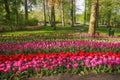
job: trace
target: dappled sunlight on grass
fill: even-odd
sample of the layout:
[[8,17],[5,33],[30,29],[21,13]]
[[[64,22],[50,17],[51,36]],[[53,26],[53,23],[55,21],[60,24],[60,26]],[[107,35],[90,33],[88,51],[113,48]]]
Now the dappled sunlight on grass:
[[[72,34],[70,33],[75,34],[79,33],[77,34],[82,33],[84,32],[87,33],[88,29],[88,26],[81,26],[69,27],[71,26],[62,27],[58,26],[60,27],[56,27],[56,30],[53,30],[53,28],[49,26],[45,26],[47,27],[43,27],[39,29],[29,29],[20,31],[8,32],[1,32],[0,34],[5,35],[13,35],[28,34],[67,34],[65,33],[70,34],[68,33]],[[100,27],[96,29],[96,32],[99,32],[101,34],[107,34],[108,35],[109,34],[108,30],[110,30],[106,27]],[[115,35],[120,35],[120,30],[118,28],[114,28],[115,32]]]
[[1,34],[6,35],[14,35],[27,34],[40,34],[49,33],[53,33],[53,31],[18,31],[14,32],[5,32]]

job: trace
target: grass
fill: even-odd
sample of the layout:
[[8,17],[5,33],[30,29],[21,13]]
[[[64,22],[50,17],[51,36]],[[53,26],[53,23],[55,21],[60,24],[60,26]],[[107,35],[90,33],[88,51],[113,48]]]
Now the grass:
[[[57,27],[56,30],[53,30],[53,28],[49,26],[44,27],[39,29],[29,29],[20,31],[6,32],[1,32],[0,34],[3,35],[13,35],[28,34],[59,34],[70,33],[74,34],[83,32],[87,32],[88,30],[88,26],[82,26],[68,27],[70,26],[64,27]],[[96,31],[102,34],[108,34],[108,31],[109,29],[105,27],[100,27],[96,29]],[[120,29],[118,28],[114,28],[115,32],[115,35],[120,35]]]
[[[109,34],[109,28],[104,27],[100,27],[96,29],[98,30],[97,31],[104,34]],[[114,35],[116,35],[120,36],[120,28],[113,28],[114,32]]]

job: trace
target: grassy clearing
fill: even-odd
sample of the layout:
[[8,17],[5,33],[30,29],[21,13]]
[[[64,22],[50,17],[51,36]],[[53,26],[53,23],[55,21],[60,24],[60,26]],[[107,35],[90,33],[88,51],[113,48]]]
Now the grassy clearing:
[[[5,35],[13,35],[28,34],[61,34],[70,33],[74,34],[78,33],[87,32],[88,30],[88,26],[82,26],[68,27],[70,26],[64,27],[57,27],[56,30],[53,30],[53,28],[49,26],[44,27],[39,29],[30,29],[18,31],[8,32],[1,32],[0,34]],[[109,29],[105,27],[99,27],[99,29],[98,27],[96,31],[102,34],[108,34],[108,31]],[[115,32],[115,35],[120,35],[120,29],[118,28],[114,28]]]

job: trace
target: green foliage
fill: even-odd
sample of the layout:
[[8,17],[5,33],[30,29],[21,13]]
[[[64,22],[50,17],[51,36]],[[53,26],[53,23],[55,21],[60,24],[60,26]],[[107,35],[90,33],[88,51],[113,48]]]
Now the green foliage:
[[29,19],[27,23],[27,25],[31,26],[35,26],[38,25],[38,20],[34,18],[30,19]]
[[[8,5],[10,9],[10,20],[7,19],[6,16],[7,13],[4,6],[5,4],[6,3],[2,0],[0,2],[0,31],[12,31],[19,30],[23,29],[23,26],[30,26],[37,25],[39,21],[40,22],[43,22],[43,13],[42,0],[37,0],[39,1],[33,0],[28,0],[28,11],[29,15],[28,16],[29,18],[27,24],[25,20],[25,19],[24,2],[21,0],[6,0],[8,1]],[[99,24],[105,25],[109,23],[110,21],[110,25],[117,27],[119,27],[120,23],[120,13],[119,8],[120,8],[119,4],[120,6],[119,0],[100,0],[99,3]],[[64,0],[63,3],[64,7],[64,11],[65,21],[66,25],[69,25],[66,23],[70,23],[70,17],[71,19],[70,12],[70,0]],[[61,14],[62,14],[61,12],[62,10],[60,4],[61,6],[61,1],[58,0],[58,1],[55,6],[56,23],[57,22],[61,22],[62,19]],[[50,20],[50,16],[51,12],[50,8],[50,4],[49,0],[48,1],[46,4],[46,14],[47,15],[46,17],[48,23]],[[87,2],[87,23],[89,23],[90,17],[91,1],[92,0],[86,0]],[[84,21],[84,10],[82,14],[76,14],[75,17],[76,15],[76,19],[77,21],[75,22],[79,22],[83,23]],[[61,26],[61,23],[60,23],[56,26]],[[18,15],[18,21],[17,18],[17,13]],[[106,31],[105,33],[107,33]]]
[[120,71],[120,65],[115,66],[111,66],[111,67],[107,65],[103,64],[104,65],[99,65],[95,67],[89,67],[83,66],[80,64],[79,63],[79,67],[73,68],[69,68],[69,69],[64,66],[64,65],[51,69],[45,68],[46,69],[41,69],[38,71],[33,70],[35,69],[29,69],[22,72],[16,74],[13,72],[6,73],[2,72],[1,73],[0,75],[2,74],[2,76],[0,76],[0,78],[0,79],[5,80],[9,80],[7,79],[12,80],[22,80],[27,78],[31,76],[36,76],[42,78],[40,77],[54,75],[60,74],[64,74],[67,73],[72,74],[87,75],[92,73],[92,74],[107,73],[119,73]]
[[118,17],[120,17],[119,13],[120,15],[119,8],[120,8],[119,4],[119,0],[100,0],[100,4],[99,2],[100,6],[99,10],[100,9],[99,11],[99,15],[100,19],[104,20],[105,24],[108,24],[110,21],[110,25],[115,26],[116,26],[116,28],[119,23],[119,21],[120,21]]

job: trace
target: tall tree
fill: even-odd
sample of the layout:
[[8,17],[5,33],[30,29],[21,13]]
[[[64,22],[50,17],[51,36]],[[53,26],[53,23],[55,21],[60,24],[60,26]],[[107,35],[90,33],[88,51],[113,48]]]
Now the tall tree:
[[96,22],[96,28],[100,27],[99,26],[99,2],[98,1],[96,12],[97,12],[96,15],[96,19],[97,17]]
[[90,20],[89,29],[88,33],[92,35],[96,34],[95,33],[96,27],[97,15],[97,11],[99,0],[92,0],[91,6],[92,4],[91,9],[91,13]]
[[61,4],[62,16],[62,26],[65,26],[65,21],[64,8],[64,0],[61,0]]
[[4,0],[5,9],[6,13],[6,19],[10,20],[10,10],[8,0]]
[[50,4],[49,0],[46,0],[46,4],[47,14],[49,24],[51,24],[51,15],[50,8]]
[[86,22],[87,12],[86,8],[87,10],[87,0],[84,0],[84,25],[86,25]]
[[18,9],[18,3],[17,5],[18,1],[19,0],[14,0],[13,4],[14,3],[15,16],[16,20],[15,21],[16,25],[18,25],[19,18]]
[[24,0],[24,4],[25,12],[25,20],[27,24],[28,18],[28,0]]
[[[109,9],[108,12],[110,12],[106,15],[108,15],[107,18],[107,26],[110,26],[111,17],[112,13],[112,9]],[[111,7],[112,3],[110,2],[108,2],[107,5],[107,7]]]
[[73,4],[74,10],[73,9],[74,19],[74,25],[76,22],[76,0],[73,0]]
[[55,0],[51,0],[51,27],[53,27],[54,31],[56,29],[56,25],[55,18]]
[[70,0],[70,10],[71,22],[71,27],[75,26],[74,25],[74,1],[72,0]]
[[44,26],[46,26],[46,0],[43,0],[43,9],[44,19],[43,17],[44,21]]
[[[90,21],[90,17],[91,9],[91,1],[93,0],[86,0],[86,12],[84,12],[84,16],[86,14],[86,18],[86,22]],[[85,21],[85,20],[84,19],[84,21]],[[85,17],[84,17],[84,18],[85,18]]]

